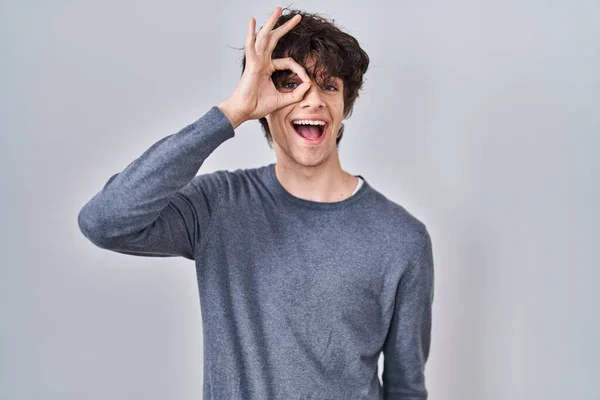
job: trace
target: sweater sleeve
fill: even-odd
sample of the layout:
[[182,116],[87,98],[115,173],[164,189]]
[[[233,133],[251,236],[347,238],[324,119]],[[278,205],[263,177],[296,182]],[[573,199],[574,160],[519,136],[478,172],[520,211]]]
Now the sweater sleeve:
[[431,238],[425,230],[425,243],[421,247],[417,257],[412,259],[400,279],[396,294],[394,310],[390,328],[384,344],[384,368],[382,377],[385,400],[420,400],[427,399],[428,395],[425,379],[425,365],[429,355],[432,323],[432,307],[434,291],[434,270]]
[[222,143],[236,135],[228,118],[215,106],[201,117],[178,132],[159,140],[121,172],[113,175],[99,192],[83,206],[78,215],[78,224],[82,234],[98,247],[126,254],[157,257],[180,256],[193,260],[198,246],[208,238],[212,220],[222,196],[222,189],[219,184],[218,173],[196,175],[206,158]]

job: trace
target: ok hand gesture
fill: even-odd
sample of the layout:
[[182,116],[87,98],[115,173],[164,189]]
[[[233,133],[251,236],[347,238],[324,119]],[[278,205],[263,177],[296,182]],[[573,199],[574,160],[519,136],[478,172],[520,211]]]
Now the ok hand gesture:
[[[230,120],[234,128],[247,120],[261,118],[278,109],[301,100],[310,87],[310,79],[304,68],[291,58],[272,59],[272,53],[279,39],[287,33],[300,22],[301,16],[296,15],[284,24],[273,30],[274,25],[282,14],[282,9],[278,6],[260,31],[255,35],[256,23],[254,18],[250,18],[245,44],[246,63],[243,75],[230,98],[221,103],[219,107]],[[293,92],[282,93],[274,85],[271,76],[275,70],[289,70],[297,74],[303,82]]]

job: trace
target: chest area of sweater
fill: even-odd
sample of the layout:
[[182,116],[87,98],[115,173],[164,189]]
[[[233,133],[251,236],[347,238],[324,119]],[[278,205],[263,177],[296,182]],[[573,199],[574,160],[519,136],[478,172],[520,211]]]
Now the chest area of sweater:
[[259,296],[261,300],[304,312],[328,310],[333,313],[364,314],[374,318],[393,296],[394,285],[394,262],[387,247],[390,239],[358,218],[353,219],[341,214],[325,213],[318,218],[301,215],[283,218],[274,214],[250,214],[241,215],[230,214],[220,222],[219,247],[223,249],[227,261],[226,266],[229,283],[243,292]]
[[386,259],[386,246],[391,238],[385,233],[372,227],[359,217],[341,213],[318,213],[280,216],[276,211],[272,213],[246,211],[242,213],[233,212],[223,215],[219,225],[221,244],[229,255],[240,258],[248,262],[267,266],[276,265],[288,272],[303,265],[305,272],[310,270],[323,279],[329,274],[337,275],[343,272],[351,274],[365,275],[382,273]]

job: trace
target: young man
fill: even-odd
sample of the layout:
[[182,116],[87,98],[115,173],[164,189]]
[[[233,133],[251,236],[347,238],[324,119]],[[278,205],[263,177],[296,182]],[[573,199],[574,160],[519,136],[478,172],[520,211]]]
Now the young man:
[[[255,19],[250,19],[245,45],[244,72],[232,96],[177,133],[163,138],[109,181],[80,211],[78,221],[83,234],[99,247],[126,254],[146,256],[182,256],[196,262],[204,334],[204,398],[221,400],[362,399],[410,400],[427,398],[424,370],[429,353],[433,294],[433,263],[431,239],[424,224],[369,185],[361,175],[355,176],[341,169],[337,148],[342,132],[342,120],[350,114],[369,61],[355,39],[319,16],[292,11],[283,16],[279,7],[255,36]],[[270,144],[274,145],[277,163],[257,168],[195,175],[206,158],[223,142],[235,136],[234,128],[251,119],[260,119]],[[382,350],[384,354],[383,387],[378,380],[377,363]]]

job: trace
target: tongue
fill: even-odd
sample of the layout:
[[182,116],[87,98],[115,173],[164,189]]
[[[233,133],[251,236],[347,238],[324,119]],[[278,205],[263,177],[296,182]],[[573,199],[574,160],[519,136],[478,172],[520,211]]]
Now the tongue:
[[302,136],[308,139],[317,139],[320,135],[320,128],[314,125],[297,125],[296,127],[296,131]]

